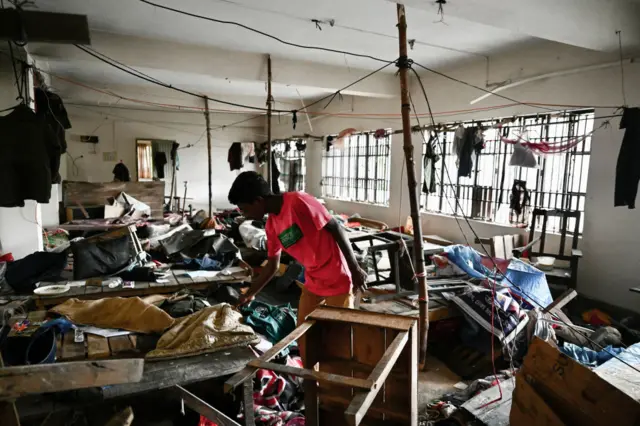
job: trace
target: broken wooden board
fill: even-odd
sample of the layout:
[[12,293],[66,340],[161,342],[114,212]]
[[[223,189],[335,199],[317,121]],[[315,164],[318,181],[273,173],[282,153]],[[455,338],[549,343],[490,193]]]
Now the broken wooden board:
[[9,399],[16,398],[31,394],[37,394],[111,385],[118,384],[139,382],[143,375],[144,359],[127,359],[125,360],[85,361],[10,367],[0,368],[0,399]]
[[[500,382],[500,388],[497,385],[487,389],[464,403],[461,408],[467,411],[478,420],[488,426],[509,426],[509,419],[512,402],[512,396],[515,386],[515,378],[511,378]],[[500,397],[500,389],[502,392],[502,397]]]

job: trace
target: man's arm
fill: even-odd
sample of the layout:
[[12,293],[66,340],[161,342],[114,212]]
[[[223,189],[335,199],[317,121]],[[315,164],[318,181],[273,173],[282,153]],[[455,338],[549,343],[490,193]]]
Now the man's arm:
[[336,220],[332,218],[324,227],[333,237],[337,243],[346,260],[352,276],[352,280],[355,288],[365,290],[366,288],[367,273],[360,267],[345,232],[340,224]]
[[279,252],[277,255],[268,258],[267,263],[262,269],[259,275],[254,279],[252,281],[249,291],[239,299],[239,305],[243,305],[254,299],[257,294],[265,287],[276,274],[279,267],[281,254]]

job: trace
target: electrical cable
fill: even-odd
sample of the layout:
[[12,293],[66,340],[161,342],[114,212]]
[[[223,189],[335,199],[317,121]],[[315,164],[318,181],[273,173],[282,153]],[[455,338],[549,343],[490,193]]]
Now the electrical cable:
[[221,20],[192,13],[156,3],[146,0],[139,0],[140,2],[169,11],[187,16],[221,24],[236,26],[255,33],[269,38],[289,46],[311,50],[317,50],[369,59],[380,62],[387,62],[389,61],[369,55],[316,46],[303,45],[287,41],[275,36],[240,23],[232,21]]
[[[494,268],[504,277],[511,286],[517,289],[529,300],[534,303],[543,310],[545,309],[544,305],[534,297],[526,292],[521,287],[517,285],[503,273],[499,269],[495,261],[485,246],[480,240],[479,236],[462,209],[460,202],[457,196],[455,196],[456,203],[461,209],[461,213],[469,228],[479,242],[482,249],[493,264]],[[593,340],[585,334],[581,334],[572,324],[569,324],[560,318],[557,319],[559,321],[576,335],[581,335],[592,344],[611,355],[611,356],[632,369],[640,373],[640,370],[606,348]],[[410,68],[414,73],[419,83],[427,104],[429,110],[432,111],[426,90],[419,75],[411,66]],[[454,185],[446,168],[446,162],[442,161],[450,184]],[[432,114],[431,119],[434,126],[435,126],[435,121]]]
[[[528,106],[550,111],[554,111],[552,109],[540,106],[535,103],[525,103],[509,97],[496,93],[484,88],[472,84],[448,75],[422,65],[414,61],[412,63],[432,73],[453,81],[476,89],[510,101],[521,105]],[[411,68],[414,73],[418,76],[417,72],[412,68]]]

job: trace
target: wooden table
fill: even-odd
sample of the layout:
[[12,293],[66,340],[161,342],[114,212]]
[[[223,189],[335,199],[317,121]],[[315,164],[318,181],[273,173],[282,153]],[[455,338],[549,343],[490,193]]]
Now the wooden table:
[[245,271],[230,275],[225,275],[219,274],[214,277],[198,277],[192,278],[186,275],[187,270],[171,270],[171,275],[167,277],[168,283],[146,282],[135,281],[134,288],[123,288],[119,286],[115,288],[110,288],[106,286],[72,286],[68,292],[62,294],[50,296],[33,295],[37,310],[39,310],[62,303],[71,298],[76,298],[84,300],[100,299],[106,297],[124,297],[143,296],[151,294],[164,294],[177,292],[183,289],[198,290],[206,289],[213,285],[220,284],[226,282],[242,282],[250,279],[248,272]]

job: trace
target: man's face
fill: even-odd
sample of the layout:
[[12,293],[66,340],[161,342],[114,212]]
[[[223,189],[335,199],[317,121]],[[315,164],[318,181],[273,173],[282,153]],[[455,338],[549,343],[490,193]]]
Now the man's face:
[[263,198],[259,198],[252,203],[244,203],[238,204],[238,208],[241,210],[245,217],[249,219],[256,220],[262,220],[266,212],[264,205],[265,200]]

